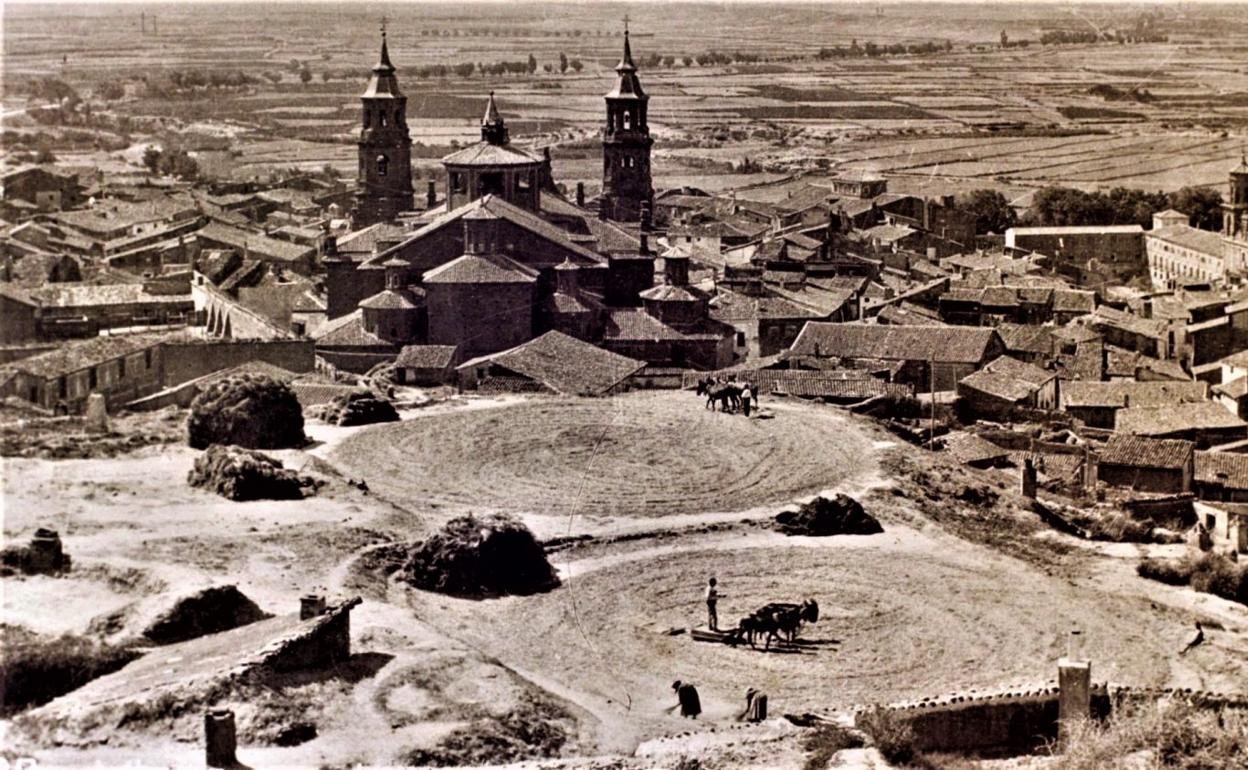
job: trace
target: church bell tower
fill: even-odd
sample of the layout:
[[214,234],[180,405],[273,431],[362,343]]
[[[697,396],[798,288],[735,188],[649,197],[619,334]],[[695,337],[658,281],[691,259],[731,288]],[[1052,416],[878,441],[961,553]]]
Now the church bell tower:
[[622,58],[615,68],[618,78],[615,88],[605,96],[607,112],[603,136],[603,183],[600,201],[603,217],[622,222],[635,222],[641,220],[643,205],[648,208],[654,202],[650,163],[652,141],[647,122],[648,96],[641,86],[633,59],[626,25]]
[[411,177],[411,142],[406,121],[406,97],[400,92],[387,47],[385,25],[383,21],[380,59],[374,67],[367,87],[362,96],[362,126],[358,143],[358,167],[356,201],[353,226],[359,228],[379,222],[392,221],[398,213],[413,210],[413,191]]

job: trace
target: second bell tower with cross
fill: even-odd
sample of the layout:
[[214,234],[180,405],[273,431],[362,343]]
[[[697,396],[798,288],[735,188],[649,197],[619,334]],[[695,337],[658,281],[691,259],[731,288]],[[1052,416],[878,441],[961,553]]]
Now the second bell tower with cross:
[[385,19],[381,28],[381,49],[378,63],[373,68],[368,85],[362,96],[362,125],[358,143],[358,172],[354,224],[356,228],[393,220],[401,212],[413,209],[413,192],[411,176],[411,141],[406,121],[406,98],[400,91],[387,48]]
[[643,206],[650,207],[654,201],[650,165],[652,141],[648,125],[648,96],[641,86],[631,52],[626,18],[625,23],[623,56],[616,67],[617,81],[614,89],[605,96],[607,112],[603,135],[603,182],[600,203],[604,217],[617,221],[632,222],[640,221]]

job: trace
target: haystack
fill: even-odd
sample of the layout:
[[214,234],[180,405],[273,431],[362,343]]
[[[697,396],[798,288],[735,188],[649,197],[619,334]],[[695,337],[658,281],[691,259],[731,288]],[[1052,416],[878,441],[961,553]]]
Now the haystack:
[[847,534],[866,535],[881,533],[883,529],[877,520],[865,512],[861,504],[849,496],[839,493],[833,498],[819,497],[799,507],[798,511],[783,511],[774,518],[775,528],[786,535],[827,536]]
[[232,584],[207,588],[180,599],[155,619],[142,633],[145,638],[159,645],[171,644],[232,629],[271,617]]
[[470,515],[453,519],[439,532],[420,543],[412,550],[402,571],[405,580],[422,589],[464,597],[479,598],[512,594],[530,594],[551,589],[560,584],[556,572],[547,560],[543,549],[523,523],[507,515],[495,514],[481,517]]
[[301,405],[289,385],[264,375],[242,374],[224,378],[210,385],[193,400],[188,425],[189,445],[202,450],[213,444],[231,444],[254,449],[267,449],[297,447],[307,442]]
[[280,462],[264,454],[234,446],[217,445],[212,446],[197,458],[188,476],[188,483],[193,487],[202,488],[234,501],[301,499],[307,493],[314,493],[319,483],[314,479],[284,468]]
[[342,426],[353,426],[396,421],[400,419],[398,413],[390,402],[367,391],[357,391],[335,397],[323,409],[320,416],[325,422]]

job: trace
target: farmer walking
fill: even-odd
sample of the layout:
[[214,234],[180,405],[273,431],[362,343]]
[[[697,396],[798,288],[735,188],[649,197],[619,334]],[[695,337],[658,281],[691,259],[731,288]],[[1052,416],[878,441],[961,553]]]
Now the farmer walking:
[[741,397],[742,399],[743,413],[746,418],[750,417],[751,401],[753,397],[753,392],[749,383],[745,383],[743,387]]
[[1179,654],[1184,655],[1191,650],[1200,645],[1205,641],[1205,638],[1202,625],[1199,621],[1195,622],[1196,633],[1192,640],[1191,640]]
[[767,717],[767,705],[768,697],[766,694],[751,687],[746,690],[746,705],[745,709],[738,717],[738,721],[745,721],[753,723],[759,723],[765,721]]
[[711,577],[708,581],[707,587],[705,591],[705,599],[707,610],[708,624],[708,628],[713,631],[718,631],[717,604],[720,595],[717,588],[717,581],[715,577]]

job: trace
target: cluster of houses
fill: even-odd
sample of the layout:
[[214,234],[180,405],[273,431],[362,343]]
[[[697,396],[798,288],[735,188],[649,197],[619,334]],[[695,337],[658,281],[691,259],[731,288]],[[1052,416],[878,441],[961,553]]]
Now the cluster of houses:
[[1060,426],[1081,453],[1060,450],[1046,468],[1067,470],[1078,455],[1079,477],[1134,490],[1228,502],[1248,501],[1248,294],[1232,278],[1245,272],[1248,165],[1232,170],[1222,233],[1197,230],[1177,211],[1158,212],[1151,227],[1028,227],[986,236],[953,200],[890,192],[887,178],[860,169],[713,194],[693,187],[656,191],[652,185],[648,101],[626,38],[602,125],[603,179],[595,196],[558,184],[551,176],[551,151],[512,143],[504,108],[492,93],[484,100],[480,141],[444,158],[444,177],[418,196],[412,191],[407,105],[384,42],[362,100],[358,177],[353,188],[322,175],[204,183],[27,166],[3,173],[0,196],[0,393],[52,408],[79,409],[90,392],[105,392],[111,406],[137,408],[179,402],[205,377],[239,367],[269,367],[313,394],[333,384],[313,371],[359,373],[390,364],[399,384],[598,395],[639,387],[679,386],[711,372],[751,378],[760,391],[847,402],[887,396],[951,403],[961,424]]

